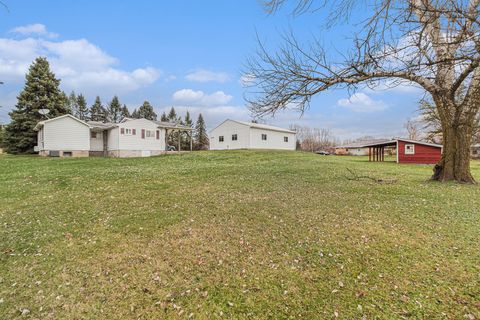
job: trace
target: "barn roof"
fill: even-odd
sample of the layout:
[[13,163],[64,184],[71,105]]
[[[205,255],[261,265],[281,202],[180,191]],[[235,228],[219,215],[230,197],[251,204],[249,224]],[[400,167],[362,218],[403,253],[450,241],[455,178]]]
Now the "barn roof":
[[442,148],[442,145],[420,141],[408,139],[400,138],[396,138],[398,139],[395,139],[368,144],[364,145],[364,147],[380,147],[395,146],[399,140],[400,141],[416,144],[430,146],[440,148]]

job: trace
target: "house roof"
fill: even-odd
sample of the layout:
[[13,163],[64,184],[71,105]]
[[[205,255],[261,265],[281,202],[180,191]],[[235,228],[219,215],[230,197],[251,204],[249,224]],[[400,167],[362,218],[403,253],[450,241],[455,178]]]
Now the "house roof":
[[42,126],[43,128],[44,124],[50,122],[58,120],[64,118],[68,117],[73,119],[89,127],[91,126],[86,122],[77,118],[74,116],[70,114],[66,114],[64,115],[49,119],[38,122],[34,128],[34,130],[39,130]]
[[296,134],[296,132],[294,131],[278,127],[269,125],[243,121],[228,119],[226,119],[226,120],[210,131],[210,132],[214,130],[224,123],[228,121],[232,121],[249,127],[252,128],[268,130],[281,132],[290,133]]
[[175,123],[159,121],[152,121],[160,127],[168,129],[175,129],[187,130],[192,130],[194,129],[188,126],[182,125]]
[[[106,123],[98,121],[85,121],[81,120],[74,116],[70,114],[66,114],[61,116],[38,122],[34,129],[39,130],[46,123],[67,117],[71,118],[87,126],[91,129],[95,131],[102,130],[107,130],[118,126],[118,124],[109,122]],[[162,128],[171,129],[178,129],[187,131],[190,130],[194,130],[190,127],[174,123],[158,121],[149,120],[144,118],[144,120],[150,121]],[[121,123],[128,121],[138,120],[140,119],[127,118],[123,118]]]
[[96,129],[105,130],[110,129],[117,126],[117,124],[115,123],[105,123],[97,121],[87,121],[87,122],[90,126],[92,129]]

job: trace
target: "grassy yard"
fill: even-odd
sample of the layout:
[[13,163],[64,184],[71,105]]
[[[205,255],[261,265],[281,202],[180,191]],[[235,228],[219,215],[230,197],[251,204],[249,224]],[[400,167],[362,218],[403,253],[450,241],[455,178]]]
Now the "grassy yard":
[[[218,318],[327,319],[480,319],[480,186],[430,183],[431,167],[385,163],[370,163],[363,158],[324,156],[291,152],[230,151],[226,152],[204,152],[137,159],[65,159],[0,156],[0,319],[28,318],[35,319],[214,319]],[[380,181],[369,179],[352,180],[347,168]],[[480,162],[473,162],[473,173],[480,181]]]

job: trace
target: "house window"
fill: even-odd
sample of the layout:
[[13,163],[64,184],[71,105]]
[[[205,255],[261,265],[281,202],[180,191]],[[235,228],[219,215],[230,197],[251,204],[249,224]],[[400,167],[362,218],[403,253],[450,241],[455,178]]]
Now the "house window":
[[284,136],[284,142],[288,142],[288,136]]
[[91,139],[96,139],[97,137],[97,133],[95,132],[91,132]]
[[149,138],[154,138],[155,136],[155,131],[150,130],[146,130],[146,137]]
[[267,134],[262,134],[261,137],[262,140],[265,141],[267,140]]
[[414,144],[406,144],[405,147],[405,154],[407,154],[411,155],[415,154]]
[[219,136],[219,142],[224,142],[224,136]]
[[132,129],[126,128],[125,129],[125,135],[132,135]]
[[238,138],[237,134],[232,134],[232,141],[237,141],[238,139]]

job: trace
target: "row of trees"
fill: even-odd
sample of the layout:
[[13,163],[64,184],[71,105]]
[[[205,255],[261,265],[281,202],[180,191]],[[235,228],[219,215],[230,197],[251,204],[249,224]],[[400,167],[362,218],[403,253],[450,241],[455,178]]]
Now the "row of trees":
[[[93,103],[89,108],[84,95],[73,92],[68,96],[59,88],[60,82],[51,71],[47,58],[39,57],[32,63],[26,76],[25,88],[18,94],[16,107],[9,113],[11,120],[10,124],[0,130],[1,146],[5,148],[8,153],[16,154],[33,152],[33,148],[37,143],[37,134],[34,128],[38,122],[45,120],[45,116],[39,113],[39,109],[49,109],[48,117],[52,118],[66,114],[71,114],[85,121],[93,121],[118,123],[123,117],[142,118],[157,120],[157,115],[150,103],[146,101],[131,113],[126,105],[122,105],[116,95],[105,107],[98,95]],[[208,138],[203,117],[200,113],[195,125],[193,137],[195,149],[200,150],[208,148]],[[176,112],[173,106],[167,116],[164,112],[161,116],[161,121],[167,121],[194,128],[194,124],[188,111],[183,119]],[[180,138],[182,149],[188,148],[190,143],[186,134],[182,133]],[[178,145],[178,136],[170,135],[168,142],[173,145]]]

